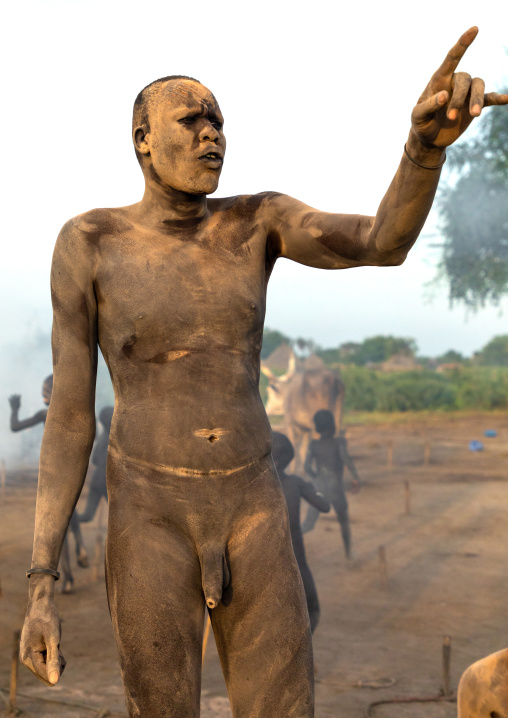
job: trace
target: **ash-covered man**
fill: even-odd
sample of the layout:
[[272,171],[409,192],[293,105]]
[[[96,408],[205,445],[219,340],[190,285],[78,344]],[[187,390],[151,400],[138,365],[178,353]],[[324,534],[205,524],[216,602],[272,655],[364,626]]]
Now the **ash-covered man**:
[[375,217],[320,212],[287,196],[271,192],[220,199],[207,199],[217,188],[226,146],[221,112],[213,94],[196,80],[174,76],[157,81],[142,90],[134,106],[133,139],[145,180],[145,194],[139,203],[127,207],[89,211],[65,224],[57,241],[52,267],[54,388],[43,441],[28,608],[22,637],[21,660],[41,679],[54,685],[61,675],[60,624],[54,601],[54,575],[66,528],[84,481],[95,430],[94,399],[98,344],[110,369],[116,397],[108,459],[109,524],[107,550],[108,594],[130,716],[190,718],[199,715],[201,647],[205,605],[209,611],[235,718],[312,717],[313,695],[311,636],[302,585],[291,545],[284,497],[270,455],[270,428],[258,390],[260,358],[267,282],[278,256],[323,269],[401,265],[423,226],[434,197],[445,152],[487,104],[508,104],[508,95],[484,94],[484,82],[454,70],[478,31],[474,27],[462,36],[429,82],[412,114],[411,127],[399,167]]

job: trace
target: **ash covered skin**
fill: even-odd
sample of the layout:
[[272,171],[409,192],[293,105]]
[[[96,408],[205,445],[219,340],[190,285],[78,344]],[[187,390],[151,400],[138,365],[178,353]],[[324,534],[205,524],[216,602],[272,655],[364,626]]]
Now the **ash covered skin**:
[[[98,344],[110,369],[116,400],[110,438],[108,465],[109,521],[107,555],[108,594],[130,716],[198,716],[203,616],[208,606],[235,717],[313,716],[312,655],[309,623],[303,588],[292,549],[284,497],[270,455],[270,428],[258,390],[259,366],[267,283],[277,257],[283,256],[308,265],[328,269],[401,263],[423,226],[437,187],[439,172],[420,168],[405,155],[375,217],[319,212],[287,196],[272,192],[219,199],[206,197],[217,189],[226,147],[221,111],[212,93],[196,80],[174,79],[151,86],[146,105],[135,105],[133,139],[146,184],[142,201],[126,207],[88,211],[67,223],[58,237],[52,265],[54,388],[42,446],[32,565],[55,569],[70,516],[82,488],[94,435],[94,398]],[[427,166],[440,164],[445,147],[456,139],[479,111],[480,85],[472,80],[469,94],[459,103],[453,89],[454,68],[476,34],[475,28],[464,35],[432,79],[415,108],[407,148],[413,159]],[[38,574],[30,578],[30,600],[22,636],[21,657],[42,681],[58,682],[60,630],[51,577]],[[458,113],[453,122],[445,113],[455,99]]]
[[465,670],[460,680],[457,693],[458,718],[502,718],[508,714],[508,683],[506,679],[508,668],[508,648],[485,657],[474,663]]

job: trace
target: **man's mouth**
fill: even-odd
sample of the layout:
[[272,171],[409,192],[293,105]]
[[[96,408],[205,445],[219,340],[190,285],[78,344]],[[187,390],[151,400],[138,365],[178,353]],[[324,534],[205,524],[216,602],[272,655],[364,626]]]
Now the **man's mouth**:
[[220,168],[223,162],[223,159],[220,153],[218,152],[211,151],[199,157],[199,160],[203,162],[212,168]]

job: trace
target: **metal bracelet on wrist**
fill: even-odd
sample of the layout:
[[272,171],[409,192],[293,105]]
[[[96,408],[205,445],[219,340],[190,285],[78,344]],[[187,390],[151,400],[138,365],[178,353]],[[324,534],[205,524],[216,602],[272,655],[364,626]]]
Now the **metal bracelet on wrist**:
[[54,577],[56,581],[60,579],[60,573],[54,570],[45,568],[30,568],[26,573],[27,579],[33,574],[45,574],[50,575]]
[[418,162],[410,156],[407,150],[406,143],[404,146],[404,151],[409,160],[418,167],[429,170],[437,170],[441,168],[444,164],[446,161],[446,153],[444,158],[440,164],[436,166],[427,166],[422,164]]

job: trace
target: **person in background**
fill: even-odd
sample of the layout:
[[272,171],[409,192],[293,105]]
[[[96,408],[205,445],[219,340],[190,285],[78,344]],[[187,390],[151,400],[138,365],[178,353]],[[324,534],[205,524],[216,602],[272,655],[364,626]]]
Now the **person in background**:
[[[344,469],[346,465],[353,477],[353,490],[358,491],[360,487],[360,481],[353,461],[348,452],[345,432],[341,431],[338,436],[335,436],[336,430],[334,415],[329,410],[320,410],[313,416],[316,432],[320,435],[319,439],[311,441],[307,454],[304,467],[307,474],[311,477],[316,488],[330,501],[333,506],[340,524],[346,559],[351,559],[351,535],[348,504],[344,489],[343,476]],[[320,513],[310,506],[302,528],[302,533],[306,533],[313,529]]]
[[[16,432],[33,427],[39,424],[45,424],[48,408],[41,409],[32,416],[23,420],[19,420],[19,412],[21,405],[21,395],[15,394],[9,397],[9,401],[11,408],[10,425],[11,431]],[[76,510],[72,515],[69,527],[73,534],[75,539],[77,562],[83,569],[89,567],[89,559],[84,544],[81,532],[79,519]],[[70,557],[68,540],[67,535],[62,549],[61,564],[63,578],[62,593],[68,593],[72,592],[74,581],[70,564]],[[53,386],[53,375],[51,374],[45,378],[42,388],[42,395],[44,404],[49,408]]]
[[110,431],[114,408],[110,405],[102,408],[99,414],[99,422],[102,424],[103,430],[96,442],[92,453],[91,462],[95,467],[90,483],[86,507],[83,513],[79,515],[79,521],[82,523],[92,522],[102,497],[107,501],[106,472],[107,456]]
[[319,602],[314,580],[306,560],[304,545],[300,524],[300,502],[303,497],[318,512],[330,512],[330,504],[321,493],[316,492],[312,484],[295,475],[289,475],[285,473],[285,469],[294,457],[294,449],[292,444],[286,436],[279,432],[272,432],[272,455],[287,503],[288,509],[290,529],[294,552],[300,571],[304,587],[312,633],[319,622],[320,611]]

